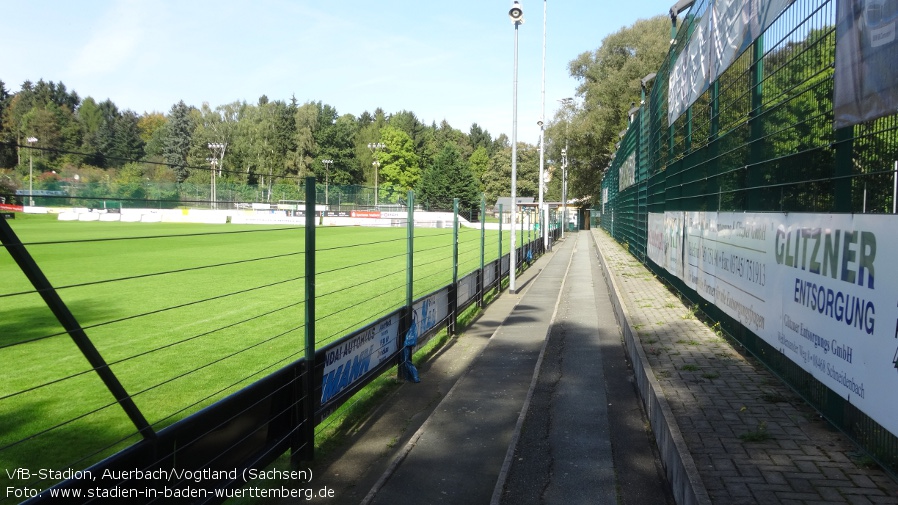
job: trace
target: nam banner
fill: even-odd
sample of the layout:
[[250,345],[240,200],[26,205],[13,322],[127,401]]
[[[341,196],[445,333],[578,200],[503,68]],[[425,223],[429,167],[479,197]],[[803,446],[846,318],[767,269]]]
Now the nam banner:
[[[898,253],[898,236],[894,232],[895,217],[882,215],[722,213],[711,212],[674,212],[649,215],[649,258],[677,276],[707,299],[890,431],[898,435],[898,406],[891,397],[898,386],[898,305],[898,284],[885,280],[898,278],[898,263],[891,261]],[[669,255],[662,252],[666,244],[682,235],[684,268],[678,275]]]

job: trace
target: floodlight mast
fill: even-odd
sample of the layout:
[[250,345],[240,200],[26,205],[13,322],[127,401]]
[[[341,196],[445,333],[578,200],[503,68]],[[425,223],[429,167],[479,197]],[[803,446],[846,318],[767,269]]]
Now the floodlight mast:
[[514,47],[513,102],[512,149],[511,170],[511,204],[510,227],[510,258],[509,281],[509,293],[516,294],[516,233],[515,235],[517,200],[516,190],[517,164],[517,121],[518,55],[518,28],[524,21],[522,8],[519,2],[515,0],[508,14],[514,26]]
[[33,152],[32,145],[38,141],[37,137],[30,136],[26,140],[29,145],[29,205],[34,207],[33,190]]
[[372,163],[372,166],[374,166],[375,172],[375,207],[377,207],[379,203],[378,175],[378,171],[380,163],[377,159],[377,152],[385,148],[385,144],[381,143],[369,143],[368,145],[369,149],[371,149],[375,159]]
[[329,159],[325,159],[320,162],[325,166],[326,172],[325,202],[325,206],[329,205],[328,189],[329,181],[329,173],[330,167],[333,163],[333,160]]
[[206,160],[210,162],[211,167],[210,190],[210,208],[214,209],[217,208],[217,186],[216,182],[217,176],[221,176],[221,167],[227,143],[213,142],[207,144],[207,145],[213,155]]
[[567,188],[568,176],[567,172],[568,164],[569,131],[570,117],[570,107],[574,102],[573,98],[569,97],[559,100],[564,107],[565,115],[565,146],[562,150],[562,211],[561,236],[564,237],[564,229],[567,225]]
[[[544,201],[545,167],[545,109],[546,75],[546,36],[547,2],[548,1],[544,0],[542,68],[541,115],[538,125],[540,128],[540,139],[538,193],[538,216],[537,223],[542,221]],[[543,236],[543,243],[544,251],[548,251],[548,218],[542,225],[541,231]],[[549,216],[546,210],[545,215]]]

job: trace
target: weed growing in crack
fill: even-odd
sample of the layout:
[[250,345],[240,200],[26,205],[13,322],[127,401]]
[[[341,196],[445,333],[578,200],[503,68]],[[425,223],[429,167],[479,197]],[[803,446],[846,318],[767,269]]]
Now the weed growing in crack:
[[756,430],[741,434],[739,437],[743,442],[761,442],[769,440],[773,438],[769,433],[767,429],[767,425],[766,421],[760,421]]

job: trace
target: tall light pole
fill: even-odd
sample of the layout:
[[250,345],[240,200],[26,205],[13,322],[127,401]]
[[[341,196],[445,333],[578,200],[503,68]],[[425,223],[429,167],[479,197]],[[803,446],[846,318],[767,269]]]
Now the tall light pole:
[[382,143],[369,143],[368,146],[372,151],[374,155],[374,160],[372,164],[375,170],[375,207],[377,207],[379,203],[378,174],[378,171],[380,163],[377,159],[377,152],[387,147]]
[[27,137],[26,141],[29,145],[29,205],[34,207],[33,192],[33,152],[32,145],[38,141],[37,137]]
[[563,148],[562,151],[562,223],[561,236],[564,237],[564,229],[567,225],[567,207],[566,203],[567,197],[567,148]]
[[517,116],[518,72],[518,28],[524,21],[522,8],[519,2],[515,0],[508,14],[514,26],[514,47],[513,102],[512,149],[511,170],[511,190],[510,263],[509,292],[512,294],[516,293],[516,237],[515,233],[517,201],[516,192],[517,160]]
[[564,237],[564,229],[567,225],[567,172],[568,162],[567,153],[568,149],[569,129],[570,118],[569,113],[569,109],[574,99],[569,97],[559,100],[565,108],[565,146],[562,150],[562,221],[561,236]]
[[[542,221],[544,201],[544,190],[545,150],[544,146],[545,138],[545,94],[546,72],[546,46],[547,0],[544,0],[543,31],[542,73],[542,83],[541,100],[542,106],[541,113],[541,117],[538,123],[540,130],[540,149],[538,189],[538,216],[537,223]],[[545,211],[546,219],[542,226],[542,231],[544,239],[544,250],[548,250],[548,212]]]
[[329,167],[333,164],[333,160],[329,159],[325,159],[321,161],[323,163],[326,169],[326,181],[325,204],[327,207],[329,198],[328,194],[329,178]]
[[210,162],[211,167],[210,190],[210,208],[214,209],[217,208],[217,186],[216,181],[217,175],[220,175],[221,168],[221,164],[227,145],[226,143],[208,143],[208,147],[212,153],[211,157],[206,160]]

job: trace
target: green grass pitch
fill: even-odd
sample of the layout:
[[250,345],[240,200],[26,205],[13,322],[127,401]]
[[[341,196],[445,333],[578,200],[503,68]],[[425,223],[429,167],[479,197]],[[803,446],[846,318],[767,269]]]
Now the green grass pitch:
[[[305,355],[305,280],[304,227],[127,223],[59,222],[52,216],[18,216],[12,227],[155,430],[160,429]],[[4,248],[0,252],[0,468],[82,468],[136,441],[135,429]],[[316,234],[316,347],[320,347],[405,304],[406,232],[405,228],[321,227]],[[452,229],[415,229],[414,293],[418,298],[452,281]],[[480,266],[480,229],[461,229],[459,240],[459,277]],[[485,262],[498,258],[498,232],[486,231]],[[508,251],[507,231],[503,240],[504,254]]]

